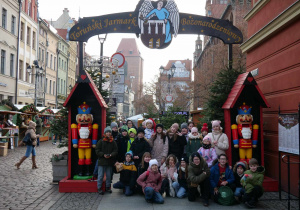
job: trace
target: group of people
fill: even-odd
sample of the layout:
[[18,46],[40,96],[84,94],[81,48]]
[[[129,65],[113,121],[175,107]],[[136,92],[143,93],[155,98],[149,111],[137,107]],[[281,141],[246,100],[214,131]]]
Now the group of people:
[[[264,168],[258,164],[257,160],[253,158],[248,162],[237,162],[233,168],[229,166],[226,154],[225,153],[229,146],[227,135],[223,132],[218,120],[212,121],[212,132],[208,132],[208,125],[204,123],[200,134],[192,122],[181,124],[180,129],[178,123],[174,123],[169,129],[165,129],[162,124],[156,124],[151,118],[143,122],[143,127],[135,128],[132,121],[127,121],[127,125],[123,125],[120,129],[115,121],[104,130],[104,137],[96,144],[96,154],[98,157],[98,163],[96,167],[98,168],[98,192],[103,195],[105,191],[111,193],[111,182],[114,171],[120,174],[120,180],[113,185],[113,188],[122,189],[125,195],[129,196],[136,192],[143,193],[147,202],[164,203],[164,198],[168,196],[182,198],[187,197],[189,201],[195,201],[197,197],[202,196],[204,206],[208,206],[210,198],[222,205],[223,192],[231,191],[234,202],[239,202],[243,201],[248,207],[255,207],[259,197],[263,195],[263,189],[262,184],[264,176]],[[104,177],[106,177],[105,186],[105,190],[102,186]],[[250,171],[248,168],[249,163]]]

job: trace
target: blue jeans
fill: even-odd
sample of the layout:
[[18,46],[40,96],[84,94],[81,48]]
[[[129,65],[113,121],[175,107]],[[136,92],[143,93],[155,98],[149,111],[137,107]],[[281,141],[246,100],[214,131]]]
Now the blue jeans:
[[113,188],[118,189],[125,189],[125,195],[128,196],[132,195],[133,193],[133,191],[131,190],[129,185],[125,185],[120,181],[118,182],[113,185]]
[[98,166],[98,176],[97,185],[98,189],[101,189],[102,184],[104,176],[104,171],[106,174],[106,188],[111,187],[111,183],[112,171],[112,166]]
[[187,193],[186,194],[186,189],[180,186],[178,182],[173,182],[172,185],[173,188],[175,189],[176,195],[178,198],[182,198],[186,197]]
[[98,176],[98,158],[96,161],[95,167],[93,173],[94,176]]
[[62,136],[60,135],[55,135],[54,143],[56,143],[56,142],[59,136],[59,140],[61,144],[62,138]]
[[245,192],[245,190],[241,187],[237,187],[234,193],[234,196],[239,197],[241,197]]
[[38,136],[37,138],[37,146],[39,146],[40,142],[40,138]]
[[31,146],[32,145],[27,145],[27,149],[25,155],[27,158],[31,155],[29,154],[32,154],[32,156],[36,156],[36,152],[35,147]]
[[153,201],[154,203],[163,204],[164,202],[164,200],[160,193],[155,191],[152,187],[146,187],[144,190],[145,195],[145,199],[149,201]]

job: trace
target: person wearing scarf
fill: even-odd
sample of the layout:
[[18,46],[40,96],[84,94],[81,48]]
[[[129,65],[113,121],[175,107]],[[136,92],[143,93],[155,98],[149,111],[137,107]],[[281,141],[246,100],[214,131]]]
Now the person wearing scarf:
[[216,153],[217,155],[224,154],[225,154],[227,149],[229,148],[229,144],[227,135],[226,134],[222,132],[222,127],[220,126],[221,122],[222,121],[216,120],[215,120],[211,122],[212,124],[212,132],[207,134],[210,138],[211,138],[212,142],[211,144],[214,149],[215,147]]
[[213,161],[217,159],[217,157],[215,149],[211,147],[211,140],[209,136],[205,136],[203,140],[203,142],[202,146],[198,151],[198,152],[203,158],[207,163],[209,168],[211,168],[213,164]]
[[106,175],[106,191],[110,193],[112,192],[111,189],[111,184],[112,172],[116,157],[117,157],[118,153],[118,149],[117,144],[114,140],[112,136],[112,131],[110,127],[106,127],[104,130],[104,136],[101,140],[97,142],[96,149],[96,154],[98,157],[98,180],[97,185],[98,189],[98,193],[103,195],[105,193],[104,192],[101,188],[103,180],[104,174],[105,171]]
[[188,141],[186,147],[186,151],[187,157],[190,157],[190,155],[198,150],[202,145],[202,138],[198,131],[199,130],[195,127],[194,126],[191,130],[191,132],[188,136]]

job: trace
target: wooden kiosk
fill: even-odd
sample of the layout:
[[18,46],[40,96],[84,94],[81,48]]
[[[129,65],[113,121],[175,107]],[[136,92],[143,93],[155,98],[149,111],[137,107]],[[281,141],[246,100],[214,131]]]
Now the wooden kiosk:
[[[257,124],[259,127],[258,132],[257,147],[252,149],[252,157],[257,159],[259,163],[264,166],[265,165],[264,158],[264,148],[263,125],[263,108],[270,108],[269,104],[266,100],[263,94],[259,88],[255,80],[250,72],[248,72],[240,75],[237,79],[226,101],[221,108],[224,109],[225,132],[228,137],[229,141],[229,148],[227,152],[229,163],[230,165],[234,165],[240,159],[239,154],[239,149],[233,147],[233,142],[231,125],[236,123],[236,117],[238,114],[238,110],[244,103],[251,106],[251,114],[253,117],[253,124]],[[267,177],[265,177],[264,184],[263,182],[265,191],[278,191],[278,183],[277,181]]]
[[[103,132],[106,125],[106,110],[107,106],[98,89],[91,78],[89,74],[82,69],[75,85],[71,91],[68,97],[63,105],[68,108],[68,160],[68,176],[59,182],[59,192],[97,192],[97,181],[90,182],[87,180],[73,180],[73,176],[78,172],[77,162],[78,164],[78,153],[77,149],[74,149],[72,145],[71,126],[72,123],[76,123],[77,107],[81,105],[85,101],[92,109],[93,119],[94,117],[93,123],[97,123],[99,125],[98,132],[98,138],[101,138]],[[95,163],[97,158],[95,153],[95,149],[92,149],[92,168],[95,168]]]
[[54,116],[54,112],[52,111],[50,107],[46,107],[46,108],[40,111],[38,115],[42,120],[43,125],[42,128],[42,132],[40,136],[40,141],[46,141],[50,140],[50,122],[49,118]]

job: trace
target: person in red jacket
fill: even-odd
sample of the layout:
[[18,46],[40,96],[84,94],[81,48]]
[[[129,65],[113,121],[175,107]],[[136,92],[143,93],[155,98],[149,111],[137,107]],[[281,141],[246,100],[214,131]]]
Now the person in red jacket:
[[162,180],[161,175],[158,170],[158,162],[156,159],[152,159],[149,163],[149,168],[147,171],[140,175],[138,179],[137,178],[137,183],[141,186],[145,195],[145,199],[147,202],[154,203],[162,204],[164,203],[164,199],[163,198],[159,192],[160,189],[162,184]]

